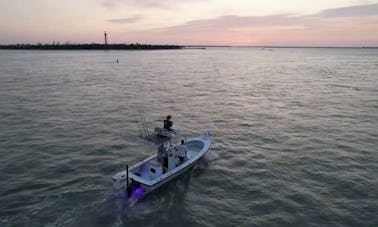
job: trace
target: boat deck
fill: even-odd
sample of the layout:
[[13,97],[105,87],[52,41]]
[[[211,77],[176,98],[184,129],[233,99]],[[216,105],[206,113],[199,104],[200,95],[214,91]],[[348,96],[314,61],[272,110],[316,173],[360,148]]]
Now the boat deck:
[[[196,157],[201,151],[204,147],[204,143],[200,141],[195,140],[191,141],[187,141],[185,144],[186,153],[186,157],[183,162],[179,162],[178,157],[174,157],[175,163],[174,167],[168,167],[168,164],[164,165],[162,162],[158,161],[157,155],[152,156],[150,159],[133,168],[131,171],[131,173],[138,177],[134,177],[131,174],[131,178],[140,178],[146,181],[153,181],[172,171],[177,170],[182,165],[186,166],[185,164],[189,163],[194,159],[196,159]],[[170,149],[176,149],[174,147]],[[168,158],[166,158],[166,164]]]
[[[179,174],[183,172],[196,163],[196,161],[202,157],[209,150],[211,143],[211,135],[205,134],[200,136],[187,139],[184,144],[186,151],[186,157],[183,162],[180,162],[175,152],[171,152],[177,149],[176,148],[179,144],[175,146],[169,148],[165,154],[163,160],[158,160],[158,155],[156,153],[145,160],[138,163],[128,170],[128,175],[132,182],[142,185],[147,191],[147,188],[152,189],[163,183],[172,179]],[[126,171],[121,171],[114,176],[113,179],[116,183],[118,183],[126,179]]]

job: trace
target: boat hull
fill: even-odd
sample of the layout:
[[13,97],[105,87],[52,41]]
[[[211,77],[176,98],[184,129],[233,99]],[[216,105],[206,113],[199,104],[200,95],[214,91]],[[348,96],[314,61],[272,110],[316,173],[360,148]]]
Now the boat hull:
[[151,186],[147,185],[142,185],[143,188],[145,193],[143,194],[145,195],[157,189],[163,185],[173,180],[178,177],[184,173],[188,171],[197,164],[200,160],[199,158],[198,160],[192,163],[185,168],[184,168],[175,174],[168,177],[156,184]]

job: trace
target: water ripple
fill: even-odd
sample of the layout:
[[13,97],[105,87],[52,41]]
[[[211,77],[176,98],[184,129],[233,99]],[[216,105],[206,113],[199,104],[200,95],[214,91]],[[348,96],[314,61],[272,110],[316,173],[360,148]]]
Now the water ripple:
[[[377,186],[378,158],[376,154],[378,131],[377,101],[378,93],[377,71],[378,53],[376,49],[352,49],[280,48],[267,51],[256,48],[210,48],[206,50],[137,51],[0,51],[0,181],[0,226],[125,226],[377,226]],[[116,172],[149,156],[155,149],[154,144],[140,139],[136,121],[138,108],[143,110],[151,127],[159,124],[169,113],[181,127],[183,137],[210,131],[215,136],[211,152],[191,171],[152,194],[131,209],[125,209],[122,192],[113,191],[111,177]],[[120,63],[116,65],[114,59],[119,59]]]

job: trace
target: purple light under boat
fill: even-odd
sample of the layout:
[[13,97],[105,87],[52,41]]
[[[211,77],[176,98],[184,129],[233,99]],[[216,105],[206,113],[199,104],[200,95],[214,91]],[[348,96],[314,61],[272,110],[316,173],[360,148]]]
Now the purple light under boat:
[[136,189],[132,191],[132,196],[139,198],[142,197],[143,193],[143,189],[140,187],[136,188]]

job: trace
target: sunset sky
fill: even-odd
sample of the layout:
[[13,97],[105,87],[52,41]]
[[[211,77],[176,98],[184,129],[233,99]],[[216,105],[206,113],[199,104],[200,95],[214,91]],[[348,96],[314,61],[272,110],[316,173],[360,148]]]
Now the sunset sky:
[[75,42],[80,43],[102,43],[104,30],[108,33],[109,43],[133,43],[199,45],[214,45],[317,46],[378,46],[378,1],[365,0],[214,0],[0,0],[0,44],[29,43]]

